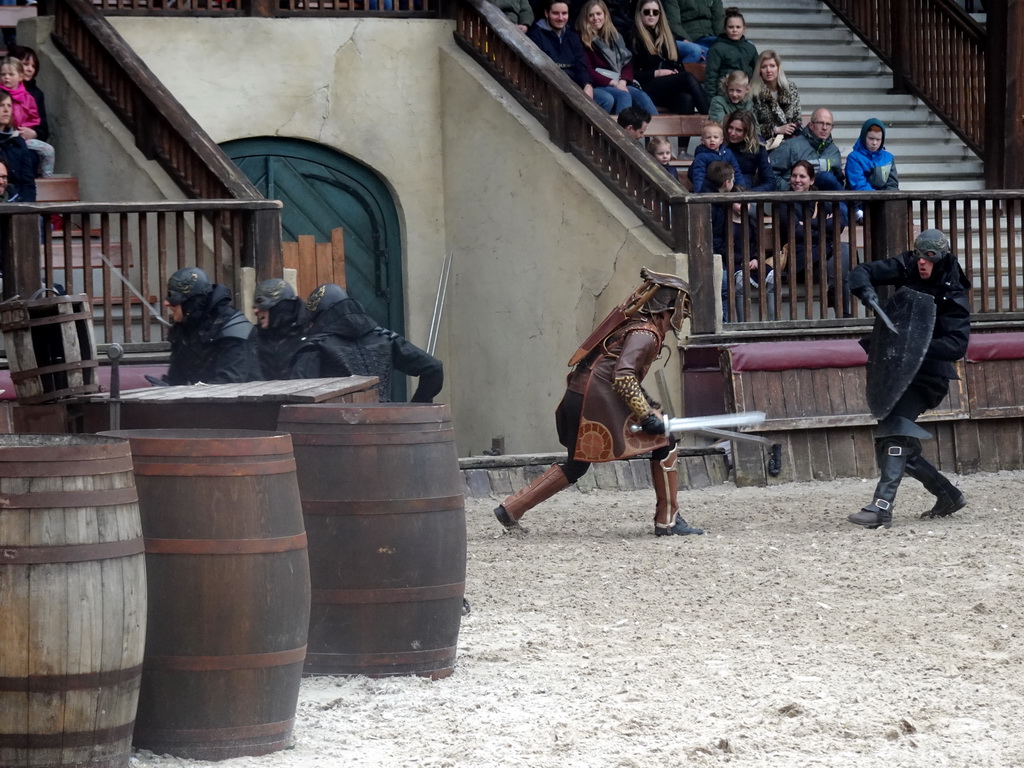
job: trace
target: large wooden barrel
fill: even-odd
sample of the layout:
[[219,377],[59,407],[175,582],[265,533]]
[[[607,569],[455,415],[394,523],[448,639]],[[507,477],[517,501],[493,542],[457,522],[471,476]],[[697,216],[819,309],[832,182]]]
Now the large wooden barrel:
[[4,302],[0,307],[0,331],[3,335],[17,399],[22,405],[52,402],[78,395],[98,392],[97,367],[99,362],[95,353],[90,299],[86,294],[63,296]]
[[282,408],[278,428],[292,434],[309,545],[313,593],[306,673],[381,676],[415,674],[439,678],[453,672],[465,585],[466,531],[463,489],[448,407],[444,405],[364,404],[289,405]]
[[134,741],[136,747],[193,759],[212,760],[269,753],[286,747],[291,740],[306,643],[310,594],[308,557],[290,436],[245,430],[165,430],[112,431],[129,439],[133,456],[146,550],[150,603],[142,685]]
[[119,439],[82,435],[0,435],[0,767],[77,766],[84,768],[120,768],[129,764],[145,642],[146,576],[138,504],[128,443]]

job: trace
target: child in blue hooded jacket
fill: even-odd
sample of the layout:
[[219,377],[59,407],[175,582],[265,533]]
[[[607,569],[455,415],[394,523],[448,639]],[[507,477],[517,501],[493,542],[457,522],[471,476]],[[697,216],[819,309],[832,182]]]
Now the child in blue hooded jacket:
[[[894,157],[884,146],[885,138],[885,125],[875,117],[865,121],[861,129],[860,136],[846,160],[847,187],[852,190],[869,191],[895,190],[899,188],[898,174]],[[863,219],[862,203],[855,206],[855,216],[858,222]]]

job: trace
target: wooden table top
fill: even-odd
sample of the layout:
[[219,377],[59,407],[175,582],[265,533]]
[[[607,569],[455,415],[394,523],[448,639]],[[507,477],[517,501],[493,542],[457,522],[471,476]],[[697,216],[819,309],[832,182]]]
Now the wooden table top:
[[[200,384],[162,387],[158,386],[122,391],[120,401],[155,403],[171,403],[184,401],[217,403],[246,402],[317,403],[350,393],[370,389],[379,383],[378,377],[358,376],[343,377],[262,381],[212,385]],[[82,396],[83,401],[96,402],[109,400],[109,393]]]

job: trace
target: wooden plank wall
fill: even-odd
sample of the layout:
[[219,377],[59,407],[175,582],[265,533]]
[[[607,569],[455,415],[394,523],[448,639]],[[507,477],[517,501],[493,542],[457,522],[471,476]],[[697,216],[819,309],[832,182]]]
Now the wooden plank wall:
[[284,268],[297,270],[297,292],[300,297],[307,297],[318,286],[324,283],[334,283],[344,288],[346,284],[345,277],[345,262],[343,229],[337,228],[331,231],[331,241],[327,243],[317,243],[313,235],[300,235],[296,242],[282,242]]

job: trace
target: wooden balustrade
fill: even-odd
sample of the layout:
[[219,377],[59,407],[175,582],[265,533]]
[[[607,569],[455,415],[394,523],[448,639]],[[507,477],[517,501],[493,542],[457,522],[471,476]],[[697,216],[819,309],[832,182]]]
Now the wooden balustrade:
[[63,286],[69,294],[85,293],[92,299],[98,343],[156,343],[166,338],[166,329],[153,319],[143,302],[160,307],[168,276],[184,266],[197,266],[205,270],[211,281],[227,286],[237,296],[241,289],[241,267],[254,267],[261,279],[281,273],[280,202],[224,200],[146,204],[117,203],[4,204],[0,206],[0,268],[4,275],[4,298],[29,296],[41,287]]
[[680,226],[679,211],[684,204],[686,191],[679,183],[667,175],[658,163],[634,141],[544,54],[514,26],[496,6],[486,0],[465,0],[456,7],[455,41],[500,82],[529,111],[545,126],[553,143],[577,157],[657,234],[670,246],[680,250],[685,238]]
[[[757,194],[743,193],[691,196],[683,214],[687,229],[701,239],[709,239],[712,205],[742,204],[755,221],[756,243],[744,232],[743,241],[736,243],[730,226],[724,250],[747,252],[762,265],[767,257],[777,259],[785,242],[790,244],[788,267],[769,285],[764,282],[764,268],[752,272],[746,259],[736,282],[731,263],[725,267],[730,275],[723,288],[721,257],[691,247],[690,276],[694,306],[692,329],[694,336],[764,338],[850,335],[862,332],[869,321],[857,299],[848,297],[848,271],[861,262],[892,257],[911,248],[915,236],[925,229],[938,228],[946,233],[972,286],[970,292],[975,325],[993,329],[1017,328],[1024,322],[1024,244],[1022,240],[1022,192],[911,193],[817,193],[812,195],[792,193]],[[852,216],[846,228],[820,204],[816,213],[818,237],[809,225],[799,233],[791,217],[787,226],[781,215],[784,207],[812,200],[852,206],[855,201],[864,201],[864,221],[858,223]],[[798,245],[803,247],[810,268],[797,272],[793,259]],[[723,322],[722,307],[729,313]]]
[[371,16],[378,15],[404,17],[421,17],[436,18],[439,14],[439,0],[87,0],[105,15],[165,16],[248,17],[304,17],[350,15]]
[[61,51],[132,132],[138,147],[148,159],[155,159],[191,198],[258,200],[263,197],[170,93],[88,0],[62,0],[54,5],[53,41]]

